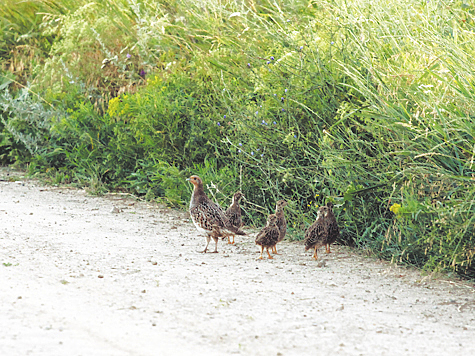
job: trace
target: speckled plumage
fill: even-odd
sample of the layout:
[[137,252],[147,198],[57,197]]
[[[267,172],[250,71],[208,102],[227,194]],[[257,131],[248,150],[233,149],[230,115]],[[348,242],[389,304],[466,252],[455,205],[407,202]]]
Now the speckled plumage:
[[317,259],[317,249],[323,246],[327,247],[325,252],[330,253],[330,244],[336,241],[339,235],[339,229],[334,215],[332,209],[333,205],[330,201],[327,205],[319,208],[316,221],[307,229],[304,242],[305,246],[305,250],[314,249],[313,259]]
[[218,239],[226,237],[232,233],[239,234],[243,232],[238,229],[233,227],[226,216],[221,207],[212,201],[206,196],[201,178],[197,176],[191,176],[188,180],[195,186],[191,198],[189,211],[193,222],[199,232],[206,234],[207,242],[205,249],[201,252],[206,252],[211,238],[215,241],[216,245],[213,252],[217,253],[217,247]]
[[[229,224],[238,229],[240,229],[243,225],[241,213],[241,209],[239,203],[240,199],[244,196],[241,192],[238,191],[233,195],[232,202],[228,209],[225,212],[225,216],[228,218]],[[228,238],[228,244],[235,244],[234,240],[235,234],[233,233],[232,235],[233,239],[231,243],[230,238],[229,236]],[[244,232],[241,234],[244,235]]]
[[[287,202],[283,200],[279,200],[276,204],[275,214],[277,218],[276,223],[276,224],[279,229],[279,237],[277,242],[281,242],[284,238],[286,234],[287,227],[287,223],[285,217],[285,213],[284,215],[283,208],[288,204]],[[278,254],[277,252],[276,245],[273,248],[273,253]]]
[[268,218],[266,226],[260,231],[256,237],[255,243],[261,247],[261,253],[259,259],[263,259],[262,255],[265,247],[267,250],[269,260],[273,258],[269,253],[269,249],[275,246],[279,238],[280,233],[279,229],[276,224],[277,218],[275,214],[271,214]]
[[328,244],[328,253],[330,253],[330,244],[334,243],[338,238],[340,235],[340,231],[334,214],[332,209],[334,205],[330,202],[326,204],[329,209],[329,211],[325,218],[325,222],[328,229],[327,246]]

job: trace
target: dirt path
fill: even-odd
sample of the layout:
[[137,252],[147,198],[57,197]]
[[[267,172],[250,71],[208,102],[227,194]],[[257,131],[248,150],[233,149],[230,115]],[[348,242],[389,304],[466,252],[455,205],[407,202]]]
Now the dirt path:
[[347,248],[336,247],[331,255],[323,255],[320,265],[310,259],[311,253],[304,253],[301,243],[282,243],[279,248],[281,255],[272,260],[258,261],[253,236],[238,239],[237,247],[219,244],[219,254],[200,254],[204,241],[184,214],[119,196],[92,197],[80,190],[39,186],[33,182],[2,182],[0,189],[0,355],[284,355],[466,355],[475,355],[475,296],[473,284],[445,280],[429,281],[414,271],[365,258]]

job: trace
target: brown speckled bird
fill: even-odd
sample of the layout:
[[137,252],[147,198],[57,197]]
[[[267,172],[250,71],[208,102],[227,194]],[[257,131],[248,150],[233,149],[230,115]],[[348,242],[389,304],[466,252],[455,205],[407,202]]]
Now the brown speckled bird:
[[[233,195],[232,202],[228,209],[226,210],[225,215],[228,219],[230,224],[234,227],[238,229],[240,229],[243,225],[241,213],[241,209],[239,205],[239,203],[240,199],[245,196],[239,191]],[[232,237],[232,243],[230,237],[229,235],[228,237],[228,244],[234,244],[235,235],[233,232]]]
[[[288,204],[287,202],[283,200],[279,200],[276,204],[275,214],[277,218],[276,224],[279,229],[279,238],[277,242],[281,242],[284,238],[286,233],[287,228],[287,224],[283,210],[283,206],[284,207]],[[276,245],[272,249],[274,254],[280,254],[277,252]]]
[[331,253],[329,245],[336,241],[339,235],[339,229],[334,215],[332,209],[333,205],[330,201],[326,206],[321,206],[317,212],[317,220],[307,229],[304,242],[306,251],[314,247],[315,252],[312,257],[315,261],[317,258],[317,249],[320,247],[325,245],[327,253]]
[[340,235],[340,231],[334,214],[332,209],[333,207],[333,203],[328,201],[327,206],[329,210],[325,217],[325,222],[328,229],[328,236],[326,242],[327,243],[326,247],[326,251],[327,253],[331,253],[330,249],[330,245],[336,241]]
[[204,191],[203,183],[200,177],[194,175],[187,179],[189,181],[195,186],[191,198],[189,211],[193,222],[198,231],[205,234],[207,241],[205,249],[201,252],[206,253],[211,237],[216,242],[214,253],[218,253],[217,249],[218,239],[226,237],[231,233],[243,235],[244,233],[230,224],[222,209],[207,197]]
[[260,246],[261,251],[260,252],[260,257],[257,259],[263,259],[262,255],[265,247],[267,250],[268,258],[273,259],[269,252],[269,248],[274,247],[278,240],[280,234],[279,229],[276,224],[277,218],[276,214],[272,214],[268,216],[268,217],[266,226],[260,231],[256,237],[255,243]]

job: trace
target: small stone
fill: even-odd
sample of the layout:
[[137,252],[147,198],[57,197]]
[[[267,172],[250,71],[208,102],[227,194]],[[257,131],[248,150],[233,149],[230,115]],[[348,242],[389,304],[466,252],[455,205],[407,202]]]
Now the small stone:
[[102,275],[98,275],[98,278],[104,278],[104,276]]
[[324,267],[326,266],[326,262],[324,259],[323,261],[319,261],[317,264],[317,267]]

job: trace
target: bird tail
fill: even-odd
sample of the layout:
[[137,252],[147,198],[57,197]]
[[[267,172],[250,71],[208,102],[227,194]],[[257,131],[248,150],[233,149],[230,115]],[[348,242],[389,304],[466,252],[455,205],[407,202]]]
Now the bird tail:
[[237,235],[246,235],[246,233],[239,228],[234,226],[230,224],[229,224],[224,228],[227,230],[231,233]]

